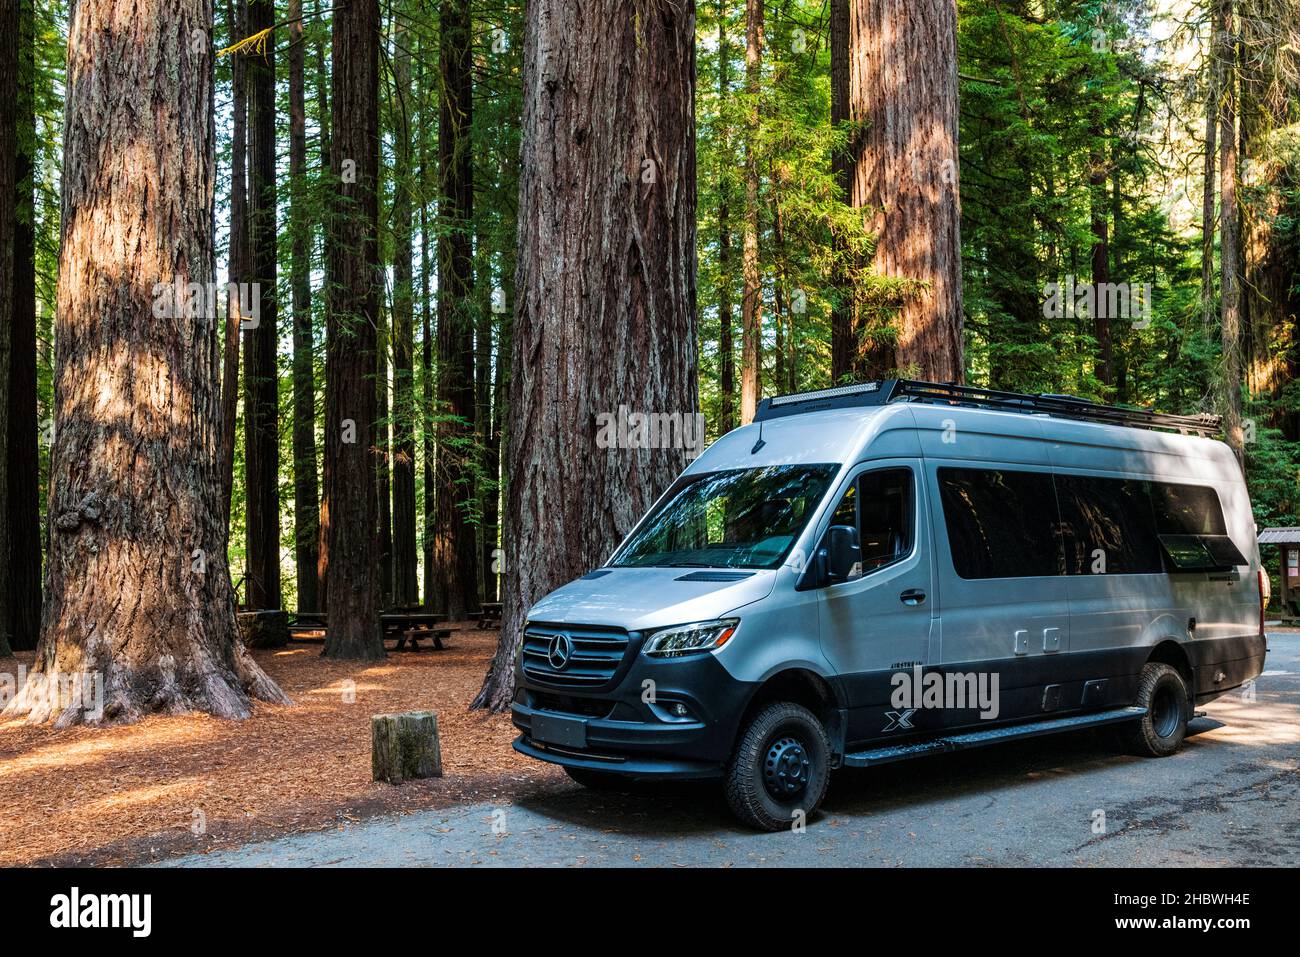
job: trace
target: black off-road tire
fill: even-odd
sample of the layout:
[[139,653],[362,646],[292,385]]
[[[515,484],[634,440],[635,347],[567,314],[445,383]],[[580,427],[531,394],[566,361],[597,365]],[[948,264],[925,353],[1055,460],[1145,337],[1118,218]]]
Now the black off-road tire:
[[1138,694],[1134,705],[1145,708],[1147,712],[1139,719],[1129,723],[1124,727],[1123,734],[1126,746],[1134,753],[1144,756],[1165,757],[1176,753],[1183,744],[1191,711],[1187,686],[1181,674],[1173,667],[1165,663],[1148,662],[1140,673]]
[[[802,706],[787,702],[777,702],[762,709],[742,731],[735,751],[727,767],[724,782],[725,795],[732,812],[743,822],[759,830],[776,831],[791,828],[802,810],[804,817],[812,814],[824,798],[829,778],[831,750],[825,728],[814,714]],[[772,788],[792,786],[789,780],[777,781],[783,768],[793,767],[807,779],[798,790],[777,797]]]

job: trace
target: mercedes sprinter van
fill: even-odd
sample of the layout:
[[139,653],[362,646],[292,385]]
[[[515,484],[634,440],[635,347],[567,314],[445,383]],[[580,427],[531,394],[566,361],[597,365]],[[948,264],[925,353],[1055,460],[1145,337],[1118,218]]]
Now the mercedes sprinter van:
[[1173,416],[1101,405],[1074,398],[889,380],[763,400],[753,423],[725,434],[692,463],[601,567],[551,593],[530,610],[517,647],[516,750],[563,766],[575,780],[596,788],[639,778],[718,778],[737,817],[761,829],[785,829],[818,807],[833,768],[876,764],[1057,731],[1114,723],[1139,753],[1162,757],[1178,750],[1195,707],[1253,679],[1263,668],[1265,583],[1243,474],[1212,416]]

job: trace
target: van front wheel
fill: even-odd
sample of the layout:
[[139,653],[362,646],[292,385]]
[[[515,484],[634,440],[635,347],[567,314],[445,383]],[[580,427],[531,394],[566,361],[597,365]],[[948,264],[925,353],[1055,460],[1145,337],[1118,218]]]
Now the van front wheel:
[[830,746],[825,729],[815,715],[802,706],[787,702],[768,705],[754,717],[744,729],[726,772],[725,783],[726,798],[734,814],[743,822],[760,830],[779,831],[802,821],[819,806],[824,796],[829,778]]
[[1126,730],[1129,747],[1139,755],[1155,757],[1169,756],[1179,750],[1185,738],[1189,708],[1187,687],[1180,673],[1169,664],[1150,662],[1144,666],[1140,676],[1136,705],[1147,710],[1140,719],[1130,723]]

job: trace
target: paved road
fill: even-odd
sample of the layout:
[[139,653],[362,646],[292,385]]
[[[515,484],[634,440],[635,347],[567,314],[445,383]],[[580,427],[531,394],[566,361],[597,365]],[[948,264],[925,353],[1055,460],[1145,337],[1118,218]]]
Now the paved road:
[[734,823],[714,786],[696,784],[636,795],[599,794],[566,785],[517,804],[478,804],[368,821],[343,831],[303,834],[223,852],[177,859],[167,864],[219,866],[326,865],[540,866],[953,865],[1028,865],[1151,866],[1300,864],[1300,634],[1274,634],[1254,702],[1234,693],[1207,706],[1183,752],[1171,759],[1151,760],[1117,754],[1103,731],[1086,731],[865,770],[843,771],[834,778],[822,812],[810,819],[804,833],[755,834]]

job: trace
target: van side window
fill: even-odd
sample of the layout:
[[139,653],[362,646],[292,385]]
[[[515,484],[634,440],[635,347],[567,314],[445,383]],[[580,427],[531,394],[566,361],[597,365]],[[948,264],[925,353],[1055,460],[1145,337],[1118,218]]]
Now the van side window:
[[847,489],[832,514],[830,525],[847,525],[858,529],[861,561],[848,580],[854,580],[905,557],[911,552],[914,536],[913,475],[909,468],[891,468],[862,473]]
[[1215,490],[1211,487],[1157,483],[1150,483],[1150,496],[1157,533],[1171,572],[1207,572],[1228,570],[1248,563],[1227,533],[1222,507]]
[[863,574],[905,558],[912,550],[914,517],[912,472],[907,467],[866,472],[859,477],[859,536]]
[[1055,480],[1061,516],[1067,575],[1103,574],[1157,574],[1163,572],[1162,552],[1149,499],[1148,483],[1144,481],[1058,474]]
[[965,579],[983,579],[1055,576],[1063,573],[1063,557],[1058,529],[1059,521],[1052,475],[1018,471],[942,467],[938,471],[940,494],[953,564],[958,575]]

